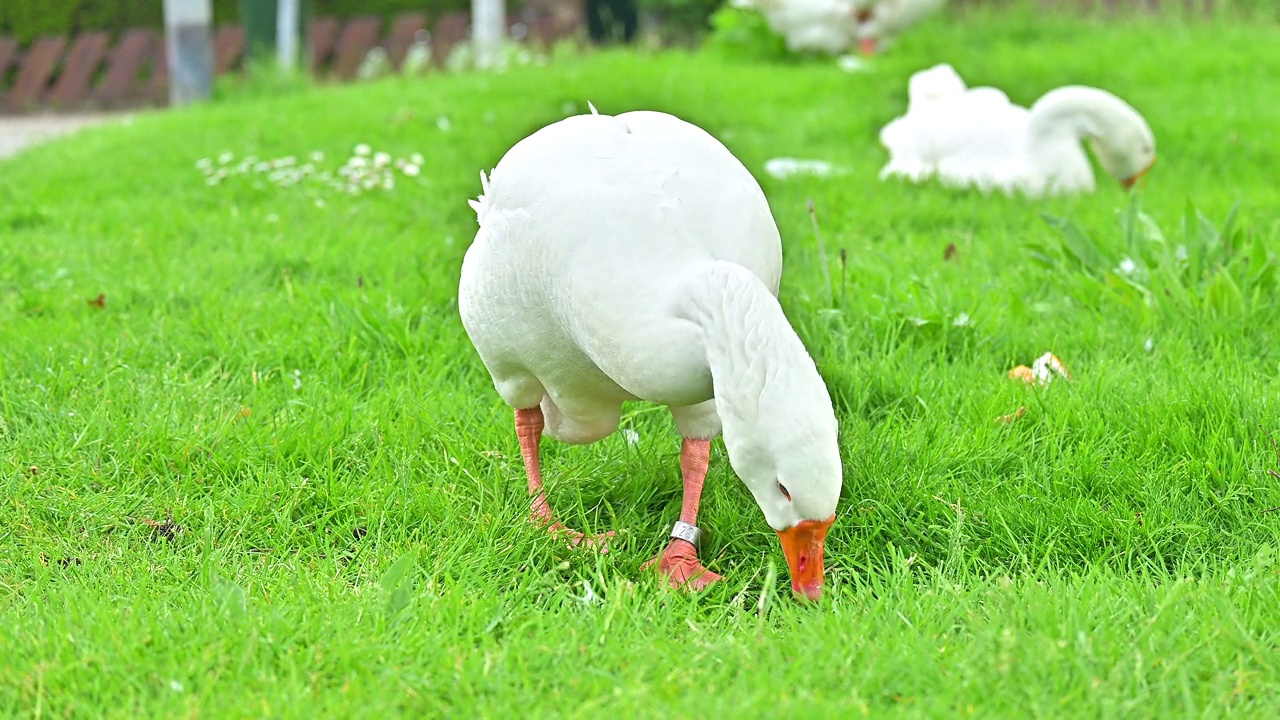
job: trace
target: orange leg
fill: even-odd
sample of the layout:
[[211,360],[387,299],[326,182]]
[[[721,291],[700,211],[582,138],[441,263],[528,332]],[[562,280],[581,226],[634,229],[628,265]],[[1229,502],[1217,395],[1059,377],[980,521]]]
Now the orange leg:
[[540,468],[539,444],[544,425],[544,418],[540,406],[531,408],[515,410],[515,424],[528,481],[529,493],[532,499],[531,521],[547,527],[552,534],[566,537],[572,546],[584,545],[598,549],[602,553],[608,553],[607,540],[616,534],[612,531],[604,534],[588,536],[580,532],[569,529],[555,519],[544,492]]
[[[673,587],[700,590],[723,577],[706,569],[699,560],[696,546],[687,540],[673,537],[663,552],[645,564],[642,569],[654,567],[665,576]],[[695,527],[704,482],[709,466],[710,440],[685,438],[682,445],[681,468],[683,479],[683,498],[680,522]]]

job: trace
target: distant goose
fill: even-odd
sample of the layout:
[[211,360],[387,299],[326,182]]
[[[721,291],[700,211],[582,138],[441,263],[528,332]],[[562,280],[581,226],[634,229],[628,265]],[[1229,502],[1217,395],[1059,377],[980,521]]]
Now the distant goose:
[[911,27],[921,22],[944,6],[947,0],[872,0],[863,4],[856,16],[858,23],[856,32],[859,39],[860,50],[865,54],[873,54]]
[[864,54],[873,54],[898,35],[941,8],[947,0],[730,0],[734,7],[754,9],[761,13],[771,28],[783,37],[789,50],[832,53],[843,53],[858,45]]
[[822,592],[825,536],[833,521],[842,482],[835,413],[823,381],[776,299],[782,265],[780,235],[758,182],[722,144],[700,128],[664,113],[632,112],[613,117],[592,113],[555,122],[519,142],[500,160],[474,206],[481,226],[463,262],[458,304],[463,324],[502,398],[515,409],[515,423],[529,484],[534,520],[581,543],[600,545],[608,536],[585,537],[556,523],[542,488],[538,443],[543,432],[568,443],[592,443],[617,430],[622,402],[639,399],[667,405],[684,440],[681,456],[685,500],[669,546],[653,561],[673,585],[700,588],[719,578],[698,561],[696,517],[712,439],[722,431],[729,461],[780,538],[795,591],[815,600]]
[[783,37],[788,50],[795,52],[843,53],[857,43],[858,21],[856,17],[867,0],[730,0],[734,7],[754,9],[761,13],[772,30]]
[[969,89],[950,65],[942,64],[912,75],[907,113],[887,124],[880,133],[881,144],[891,153],[880,178],[899,177],[919,181],[936,175],[944,184],[1023,192],[1031,196],[1094,191],[1095,185],[1092,168],[1081,141],[1088,142],[1105,171],[1129,189],[1156,162],[1155,137],[1143,117],[1127,103],[1105,90],[1069,85],[1048,92],[1028,109],[1011,103],[1000,89],[982,87]]

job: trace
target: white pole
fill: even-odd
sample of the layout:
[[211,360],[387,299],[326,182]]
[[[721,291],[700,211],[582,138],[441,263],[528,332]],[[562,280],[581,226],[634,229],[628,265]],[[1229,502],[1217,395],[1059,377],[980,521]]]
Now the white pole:
[[298,59],[299,16],[300,11],[299,0],[278,0],[277,9],[277,58],[279,66],[283,69],[291,71],[297,67]]
[[170,104],[183,105],[202,99],[206,99],[211,95],[213,75],[212,6],[211,0],[163,0],[166,51],[168,66]]
[[479,67],[490,67],[497,62],[498,55],[505,33],[505,9],[504,0],[472,0],[472,37],[475,53],[476,62]]

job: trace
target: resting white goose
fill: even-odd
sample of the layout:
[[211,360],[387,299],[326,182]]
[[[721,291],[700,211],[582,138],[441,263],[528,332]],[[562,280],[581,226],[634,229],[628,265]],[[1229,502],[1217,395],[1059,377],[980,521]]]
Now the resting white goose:
[[682,436],[684,503],[669,546],[652,562],[674,585],[698,589],[719,578],[698,561],[696,517],[712,439],[722,431],[730,463],[780,538],[796,592],[813,599],[822,593],[824,539],[833,519],[842,482],[835,416],[825,384],[775,298],[781,273],[781,242],[771,211],[756,180],[722,144],[698,127],[663,113],[631,112],[614,117],[597,114],[571,117],[540,129],[508,150],[487,180],[482,173],[483,196],[472,202],[481,226],[463,261],[458,304],[463,324],[502,398],[513,408],[536,521],[590,545],[607,540],[571,532],[555,521],[542,489],[538,443],[543,432],[567,443],[591,443],[617,430],[622,402],[639,399],[667,405]]
[[1042,96],[1029,110],[1011,103],[1004,93],[994,88],[967,88],[953,68],[944,64],[914,74],[910,82],[908,113],[888,123],[881,131],[880,140],[891,156],[881,173],[881,178],[902,177],[916,182],[936,175],[944,184],[1023,192],[1030,196],[1094,191],[1095,183],[1090,160],[1080,143],[1088,141],[1102,167],[1127,189],[1155,163],[1155,138],[1147,123],[1135,109],[1114,95],[1101,89],[1077,86],[1060,87]]

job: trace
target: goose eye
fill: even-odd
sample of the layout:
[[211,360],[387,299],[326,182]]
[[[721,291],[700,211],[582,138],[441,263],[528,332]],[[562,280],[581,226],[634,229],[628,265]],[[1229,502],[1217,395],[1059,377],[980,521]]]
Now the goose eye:
[[778,483],[778,488],[780,492],[785,496],[788,501],[791,501],[791,495],[787,489],[780,483]]

